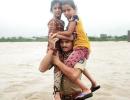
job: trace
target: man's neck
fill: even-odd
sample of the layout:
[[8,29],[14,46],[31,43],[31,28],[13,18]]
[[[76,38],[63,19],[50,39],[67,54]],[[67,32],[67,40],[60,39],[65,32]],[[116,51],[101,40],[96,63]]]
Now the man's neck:
[[73,50],[69,50],[71,51],[63,52],[63,55],[64,59],[67,59],[70,54],[71,54]]

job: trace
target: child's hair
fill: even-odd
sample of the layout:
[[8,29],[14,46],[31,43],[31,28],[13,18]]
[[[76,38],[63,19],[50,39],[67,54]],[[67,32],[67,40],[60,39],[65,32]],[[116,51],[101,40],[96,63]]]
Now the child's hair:
[[72,8],[76,10],[77,9],[75,4],[73,0],[62,0],[62,5],[66,5],[66,4],[71,6]]
[[61,1],[59,0],[52,0],[51,3],[50,13],[51,12],[52,12],[54,5],[58,3],[58,4],[62,5]]

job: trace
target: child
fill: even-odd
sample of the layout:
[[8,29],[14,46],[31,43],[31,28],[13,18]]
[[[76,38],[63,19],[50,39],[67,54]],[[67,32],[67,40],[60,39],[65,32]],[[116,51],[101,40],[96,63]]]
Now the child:
[[[48,22],[48,30],[49,28],[48,34],[48,38],[50,34],[51,36],[54,32],[55,33],[59,31],[63,31],[64,29],[64,21],[61,20],[61,16],[62,12],[61,2],[58,0],[54,0],[51,2],[51,6],[50,10],[53,14],[53,18]],[[72,36],[68,36],[58,35],[59,38],[71,40],[74,38]],[[59,44],[60,43],[56,42],[56,47],[50,49],[57,49],[59,48]],[[52,47],[50,46],[49,45],[48,43],[48,46],[49,47]],[[58,37],[57,40],[55,41],[58,41]],[[51,48],[47,48],[49,49]]]
[[[48,36],[52,34],[53,33],[60,31],[63,31],[64,29],[64,23],[61,19],[62,10],[61,6],[61,2],[60,2],[57,0],[53,0],[51,3],[51,9],[50,10],[53,14],[53,18],[49,21],[48,26],[49,31],[48,34],[49,32]],[[60,87],[60,85],[59,85],[61,81],[60,82],[61,76],[61,74],[60,69],[59,71],[57,67],[54,67],[54,94],[55,92],[54,96],[55,100],[60,100],[60,95],[58,91],[59,91]],[[56,39],[57,42],[56,43],[56,49],[60,48],[59,47],[59,43]],[[48,49],[54,49],[55,47],[51,47],[49,43],[48,45]]]
[[[58,38],[59,35],[68,36],[69,36],[73,33],[77,34],[76,35],[75,39],[74,40],[74,44],[73,51],[70,55],[65,62],[66,65],[70,67],[72,67],[79,61],[83,59],[83,60],[88,58],[90,50],[90,44],[87,36],[83,28],[82,23],[80,19],[76,13],[76,7],[73,1],[71,0],[64,0],[62,3],[62,9],[65,16],[68,20],[69,22],[67,31],[60,31],[56,33]],[[101,87],[99,86],[101,85],[97,85],[95,80],[89,75],[86,69],[83,72],[86,77],[91,81],[92,85],[91,90],[87,89],[81,82],[82,81],[77,80],[76,83],[80,86],[83,91],[84,92],[75,99],[79,99],[82,98],[86,96],[87,98],[87,96],[93,94],[90,92],[93,92]]]
[[[51,3],[51,7],[50,11],[53,13],[53,17],[48,23],[48,27],[49,31],[48,34],[48,39],[50,34],[51,36],[52,34],[57,32],[59,31],[63,31],[64,29],[64,21],[61,20],[61,16],[62,12],[61,2],[58,0],[53,0]],[[60,100],[59,97],[60,99],[59,92],[60,88],[61,76],[61,71],[56,67],[54,67],[54,88],[55,98],[56,100]],[[54,47],[52,47],[49,43],[48,45],[48,49],[54,49],[59,51],[60,47],[59,49],[59,43],[58,38],[54,41],[56,41],[56,43]],[[59,39],[60,38],[71,40],[74,38],[71,36],[67,37],[69,36],[65,36],[59,35]],[[51,63],[51,59],[50,61],[47,61]],[[51,67],[53,66],[52,64]]]

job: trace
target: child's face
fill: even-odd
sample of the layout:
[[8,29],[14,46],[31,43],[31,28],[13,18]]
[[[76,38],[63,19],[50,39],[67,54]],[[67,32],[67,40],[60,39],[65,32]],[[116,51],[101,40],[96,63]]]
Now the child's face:
[[62,5],[62,9],[64,14],[67,19],[70,19],[74,14],[75,16],[75,11],[76,13],[75,9],[73,9],[70,5],[66,4],[64,5]]
[[64,39],[60,40],[60,45],[63,52],[67,52],[72,50],[73,48],[73,42],[69,40],[65,40]]
[[52,11],[54,15],[54,16],[58,18],[59,17],[61,17],[62,11],[61,5],[58,3],[57,3],[53,6]]

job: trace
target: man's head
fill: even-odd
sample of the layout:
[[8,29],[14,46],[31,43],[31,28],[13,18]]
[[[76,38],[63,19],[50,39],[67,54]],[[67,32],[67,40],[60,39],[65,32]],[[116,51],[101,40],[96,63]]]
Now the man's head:
[[64,39],[61,39],[60,42],[60,46],[62,51],[65,52],[69,52],[73,50],[73,41]]

